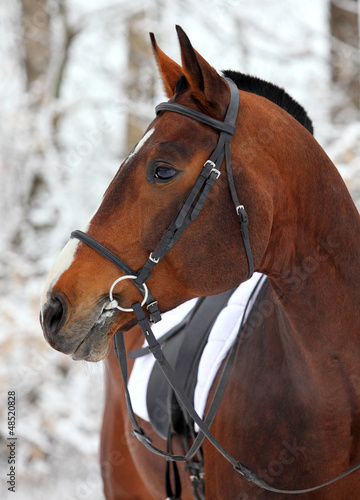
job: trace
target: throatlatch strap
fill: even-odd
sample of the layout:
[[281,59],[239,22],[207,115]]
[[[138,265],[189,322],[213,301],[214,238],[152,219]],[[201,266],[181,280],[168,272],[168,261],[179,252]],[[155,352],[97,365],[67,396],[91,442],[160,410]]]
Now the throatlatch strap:
[[234,181],[230,158],[230,143],[226,143],[225,148],[226,168],[231,196],[240,222],[240,227],[242,235],[243,242],[246,254],[248,266],[248,279],[253,275],[254,269],[254,265],[249,236],[248,225],[248,215],[246,211],[244,206],[240,204],[237,194]]

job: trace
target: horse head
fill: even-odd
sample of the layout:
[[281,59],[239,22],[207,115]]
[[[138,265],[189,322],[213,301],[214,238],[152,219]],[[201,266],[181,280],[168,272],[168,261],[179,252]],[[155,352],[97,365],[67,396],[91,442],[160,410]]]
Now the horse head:
[[[90,236],[100,242],[135,270],[140,269],[181,207],[206,162],[218,144],[219,132],[207,124],[164,110],[159,113],[149,126],[142,138],[123,163],[109,186],[98,209],[84,230]],[[77,359],[97,361],[107,356],[113,335],[118,328],[128,329],[135,325],[134,315],[115,309],[109,309],[109,290],[112,284],[121,274],[114,265],[83,242],[71,239],[63,250],[49,275],[42,299],[41,321],[45,337],[54,348]],[[247,278],[248,266],[237,215],[232,202],[226,175],[220,175],[209,195],[197,219],[189,226],[176,244],[159,263],[147,283],[162,313],[193,297],[217,294],[234,287]],[[269,241],[274,215],[276,193],[280,186],[276,173],[278,170],[272,149],[279,130],[297,126],[302,128],[289,114],[265,99],[248,92],[242,92],[235,130],[231,146],[231,159],[234,175],[234,181],[250,219],[250,236],[255,269],[260,269]],[[151,39],[154,53],[169,100],[223,122],[229,104],[230,94],[229,85],[192,46],[187,36],[181,28],[177,26],[182,62],[181,67],[161,51],[152,34]],[[141,295],[130,279],[118,282],[113,291],[114,299],[124,308],[141,299]]]

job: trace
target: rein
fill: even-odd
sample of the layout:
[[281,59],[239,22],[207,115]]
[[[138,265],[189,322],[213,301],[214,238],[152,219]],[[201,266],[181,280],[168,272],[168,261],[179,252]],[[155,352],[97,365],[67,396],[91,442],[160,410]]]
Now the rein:
[[[196,219],[217,179],[221,174],[220,170],[224,157],[230,193],[239,219],[242,238],[248,265],[248,279],[253,275],[254,267],[248,228],[248,216],[244,207],[239,201],[235,187],[231,165],[230,148],[231,139],[234,133],[239,104],[239,90],[232,80],[225,78],[230,88],[230,102],[223,122],[182,105],[168,102],[159,104],[156,108],[156,113],[169,111],[181,114],[205,124],[220,131],[217,145],[210,157],[205,163],[200,174],[178,213],[168,227],[155,250],[151,253],[142,268],[137,272],[102,244],[82,231],[77,230],[71,233],[71,237],[78,239],[98,252],[120,269],[125,275],[115,281],[110,289],[110,301],[105,309],[118,309],[125,312],[133,312],[148,344],[148,348],[156,359],[159,366],[183,407],[200,429],[187,455],[176,455],[160,450],[151,444],[151,439],[138,424],[132,406],[127,384],[127,355],[122,331],[118,330],[114,336],[115,350],[120,365],[129,417],[133,428],[132,434],[150,451],[171,461],[188,461],[197,453],[206,437],[233,467],[238,472],[247,480],[268,491],[283,494],[302,494],[314,491],[329,485],[360,468],[360,462],[342,474],[327,482],[311,488],[299,490],[283,490],[272,487],[241,463],[233,458],[211,433],[210,428],[225,389],[234,359],[236,349],[234,345],[230,352],[209,410],[204,420],[200,418],[178,381],[151,329],[150,323],[156,323],[162,319],[157,304],[146,284],[151,275],[153,269],[175,244],[191,222]],[[143,295],[144,299],[141,304],[137,302],[131,305],[131,309],[122,308],[112,296],[113,289],[118,282],[129,278]],[[149,319],[141,307],[146,304]]]

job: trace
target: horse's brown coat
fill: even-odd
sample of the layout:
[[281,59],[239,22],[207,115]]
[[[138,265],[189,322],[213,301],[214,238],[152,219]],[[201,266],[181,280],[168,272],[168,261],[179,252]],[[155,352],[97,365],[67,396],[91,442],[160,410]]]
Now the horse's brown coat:
[[[236,132],[232,141],[232,162],[238,193],[249,215],[251,242],[256,270],[269,275],[271,286],[264,297],[261,314],[245,330],[222,405],[212,427],[214,435],[236,458],[277,488],[297,489],[315,486],[343,472],[360,459],[360,217],[337,170],[313,137],[294,118],[265,98],[241,91]],[[134,269],[140,268],[174,216],[216,144],[218,135],[215,131],[186,117],[163,112],[150,125],[155,131],[137,154],[122,166],[107,191],[101,206],[91,223],[88,233],[115,252]],[[238,285],[247,275],[246,259],[225,176],[221,175],[200,215],[155,270],[148,284],[161,309],[165,311],[192,297],[219,293]],[[111,284],[119,276],[116,268],[91,249],[80,243],[73,262],[48,293],[66,303],[66,317],[46,336],[56,348],[90,360],[97,360],[106,356],[112,346],[112,336],[119,326],[132,327],[131,316],[119,312],[103,331],[97,328],[88,336]],[[131,437],[116,359],[111,351],[106,359],[107,387],[102,437],[101,458],[107,500],[163,498],[164,461],[153,456]],[[227,84],[191,46],[184,32],[178,28],[182,57],[182,68],[159,50],[153,38],[153,47],[168,96],[173,100],[222,120],[228,103],[229,95]],[[204,445],[206,499],[277,499],[290,497],[263,492],[240,477],[206,441]],[[334,485],[313,493],[294,497],[301,499],[347,500],[360,498],[360,472],[356,472]],[[182,172],[168,184],[149,183],[146,178],[147,163],[152,157],[177,167]],[[125,308],[138,299],[138,292],[130,282],[123,282],[116,296]],[[128,348],[138,347],[142,341],[140,331],[136,326],[125,335]],[[183,500],[192,498],[186,474],[180,465],[184,489]],[[188,84],[177,96],[174,92],[180,75],[185,74]],[[166,446],[154,435],[155,444]],[[178,154],[167,147],[173,143]]]

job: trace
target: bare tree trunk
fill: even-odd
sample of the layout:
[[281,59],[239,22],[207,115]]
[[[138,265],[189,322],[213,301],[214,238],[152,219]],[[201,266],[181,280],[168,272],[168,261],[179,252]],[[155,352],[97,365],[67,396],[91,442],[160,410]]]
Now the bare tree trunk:
[[33,83],[46,73],[50,57],[50,17],[47,11],[47,7],[46,0],[22,0],[23,19],[22,17],[25,57],[25,63],[27,79],[27,85],[29,89]]
[[[61,117],[60,113],[55,106],[51,106],[60,96],[64,73],[67,65],[70,46],[77,32],[69,26],[66,8],[66,0],[59,0],[52,2],[45,0],[21,0],[22,12],[22,41],[28,100],[28,106],[22,112],[23,125],[28,139],[28,148],[21,150],[21,158],[14,163],[21,165],[23,172],[20,183],[18,171],[7,167],[9,182],[13,187],[14,194],[19,200],[18,206],[22,208],[17,223],[13,225],[12,231],[13,235],[12,240],[13,246],[20,247],[30,235],[47,228],[49,222],[38,219],[40,201],[51,193],[52,177],[48,172],[48,166],[58,159],[58,146],[56,140],[58,124]],[[5,162],[10,164],[13,158],[6,158]],[[54,215],[51,224],[56,222]]]
[[139,140],[143,134],[147,122],[139,111],[141,102],[148,103],[154,96],[154,76],[149,70],[149,59],[152,57],[148,37],[144,36],[144,30],[143,28],[146,15],[144,10],[130,16],[128,20],[128,75],[127,96],[130,102],[135,104],[129,107],[127,122],[126,151],[129,151]]
[[331,72],[332,80],[338,87],[342,89],[344,94],[343,101],[338,107],[333,110],[333,117],[336,119],[344,119],[345,113],[350,111],[350,116],[358,113],[360,109],[360,82],[359,39],[359,0],[330,0],[330,26],[332,38],[331,57]]

